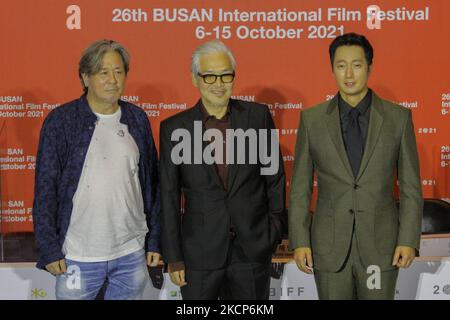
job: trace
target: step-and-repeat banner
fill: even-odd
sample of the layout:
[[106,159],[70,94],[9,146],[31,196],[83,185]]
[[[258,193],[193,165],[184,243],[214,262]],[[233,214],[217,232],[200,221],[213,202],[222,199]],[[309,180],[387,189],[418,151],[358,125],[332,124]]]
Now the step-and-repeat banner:
[[82,91],[77,72],[79,59],[84,48],[94,41],[103,38],[113,39],[123,44],[131,53],[131,66],[123,99],[134,103],[144,109],[151,122],[155,140],[159,140],[159,123],[164,119],[193,105],[198,100],[198,93],[190,81],[190,54],[199,44],[212,39],[220,39],[234,52],[237,62],[234,97],[268,104],[279,131],[287,177],[288,192],[294,153],[295,137],[301,111],[330,98],[337,92],[328,57],[328,46],[336,36],[349,32],[363,33],[374,46],[374,63],[369,85],[379,95],[412,110],[420,156],[422,184],[425,197],[450,200],[450,96],[449,75],[450,23],[448,18],[450,0],[343,1],[297,0],[190,1],[48,0],[22,0],[16,1],[2,1],[0,15],[0,128],[1,229],[2,233],[31,231],[35,160],[40,128],[45,117],[54,108],[81,95]]

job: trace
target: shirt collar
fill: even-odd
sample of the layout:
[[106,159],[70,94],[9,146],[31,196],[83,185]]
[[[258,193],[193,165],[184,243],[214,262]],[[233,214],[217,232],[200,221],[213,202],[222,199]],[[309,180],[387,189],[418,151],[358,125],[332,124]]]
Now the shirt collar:
[[[84,118],[89,120],[93,122],[97,121],[97,117],[90,107],[88,102],[87,99],[87,94],[83,94],[80,98],[81,103],[80,106],[81,113]],[[121,113],[119,122],[126,124],[129,124],[131,120],[132,114],[130,114],[129,108],[125,108],[123,107],[127,105],[127,103],[121,100],[117,100],[120,107]],[[86,121],[87,125],[90,121]]]
[[350,106],[341,96],[339,92],[338,95],[338,104],[340,111],[347,115],[349,113],[354,109],[358,109],[361,115],[365,114],[369,107],[370,107],[372,99],[372,92],[370,88],[362,100],[354,107]]
[[201,100],[200,101],[200,110],[202,114],[202,118],[205,122],[211,119],[211,118],[216,119],[218,120],[216,121],[227,121],[229,117],[231,114],[231,109],[229,105],[227,106],[227,110],[224,116],[220,119],[218,119],[214,116],[209,114],[207,110],[204,106]]

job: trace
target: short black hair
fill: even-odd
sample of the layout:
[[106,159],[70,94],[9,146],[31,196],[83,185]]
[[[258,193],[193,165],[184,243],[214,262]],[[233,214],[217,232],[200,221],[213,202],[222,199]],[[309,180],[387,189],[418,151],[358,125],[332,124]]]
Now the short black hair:
[[372,65],[373,55],[373,48],[370,43],[365,36],[354,33],[347,33],[342,35],[335,38],[332,42],[329,47],[329,52],[331,64],[333,68],[333,64],[335,53],[338,47],[343,46],[349,46],[353,45],[362,47],[364,51],[365,55],[366,61],[369,67]]

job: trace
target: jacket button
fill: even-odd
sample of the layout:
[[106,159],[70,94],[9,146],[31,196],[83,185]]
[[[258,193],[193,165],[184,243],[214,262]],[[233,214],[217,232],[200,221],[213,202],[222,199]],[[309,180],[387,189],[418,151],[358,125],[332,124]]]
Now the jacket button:
[[354,210],[353,209],[349,209],[349,213],[353,215],[354,214]]
[[359,188],[360,186],[356,184],[354,184],[353,187],[355,190]]

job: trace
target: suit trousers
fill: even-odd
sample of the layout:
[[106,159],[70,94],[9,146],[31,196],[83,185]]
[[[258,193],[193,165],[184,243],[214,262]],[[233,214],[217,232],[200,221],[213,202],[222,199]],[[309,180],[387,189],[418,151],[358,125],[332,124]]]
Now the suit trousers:
[[213,270],[195,270],[187,268],[185,274],[187,285],[181,288],[181,293],[184,300],[215,300],[219,299],[224,300],[266,300],[269,298],[270,286],[270,278],[271,262],[269,256],[267,263],[260,263],[250,262],[245,255],[237,237],[230,235],[230,244],[226,262],[222,268]]
[[315,280],[320,300],[393,300],[395,295],[395,289],[398,273],[398,269],[389,270],[380,272],[380,270],[375,266],[365,268],[362,263],[360,257],[355,232],[353,232],[351,244],[345,263],[338,272],[328,272],[317,270],[314,271]]

